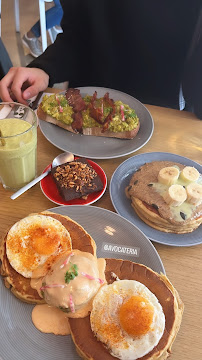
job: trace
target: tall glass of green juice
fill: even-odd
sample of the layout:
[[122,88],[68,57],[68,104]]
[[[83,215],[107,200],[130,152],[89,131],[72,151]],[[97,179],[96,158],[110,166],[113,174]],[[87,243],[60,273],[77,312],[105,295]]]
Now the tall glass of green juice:
[[22,187],[36,177],[37,153],[36,155],[37,143],[37,120],[36,115],[32,109],[24,105],[17,103],[0,103],[0,180],[4,188],[9,189],[16,190]]

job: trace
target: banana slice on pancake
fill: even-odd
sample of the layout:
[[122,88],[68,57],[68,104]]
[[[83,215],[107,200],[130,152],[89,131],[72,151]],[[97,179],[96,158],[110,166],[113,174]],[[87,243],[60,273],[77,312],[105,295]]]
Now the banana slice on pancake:
[[180,178],[185,181],[188,182],[196,182],[199,178],[200,175],[197,169],[193,167],[189,166],[187,166],[181,171],[180,176]]
[[173,166],[169,167],[165,167],[160,170],[158,174],[158,181],[163,184],[169,186],[174,184],[177,180],[180,174],[180,172],[178,168]]
[[[148,225],[158,230],[165,232],[171,232],[179,234],[192,232],[199,227],[202,222],[202,206],[201,191],[202,181],[201,174],[198,175],[198,170],[193,167],[169,161],[155,161],[143,165],[133,174],[126,190],[126,195],[130,200],[132,206],[139,217]],[[182,171],[184,175],[181,176]]]
[[164,193],[163,197],[166,203],[172,206],[180,206],[187,198],[187,193],[185,188],[181,185],[176,184],[169,187],[167,191]]
[[197,183],[192,183],[188,185],[186,189],[187,193],[187,201],[191,204],[197,206],[201,204],[202,202],[202,185]]

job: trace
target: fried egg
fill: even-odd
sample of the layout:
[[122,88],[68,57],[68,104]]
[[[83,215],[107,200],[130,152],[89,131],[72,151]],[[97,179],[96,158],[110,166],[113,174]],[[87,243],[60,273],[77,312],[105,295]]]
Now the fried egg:
[[27,278],[44,276],[58,257],[67,251],[71,251],[72,249],[70,234],[67,230],[61,223],[61,222],[49,216],[39,215],[31,215],[24,218],[14,224],[7,234],[6,247],[6,251],[8,259],[12,267],[20,274]]
[[93,309],[90,316],[91,329],[99,341],[101,341],[108,349],[111,355],[123,360],[134,360],[142,357],[151,351],[157,345],[163,334],[165,327],[165,316],[162,307],[154,294],[143,284],[134,280],[119,280],[110,285],[103,285],[95,297],[93,303]]

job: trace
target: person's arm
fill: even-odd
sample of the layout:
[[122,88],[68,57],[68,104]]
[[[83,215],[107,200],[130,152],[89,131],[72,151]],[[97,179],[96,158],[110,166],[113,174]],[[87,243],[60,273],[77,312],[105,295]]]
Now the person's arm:
[[192,42],[191,46],[185,65],[182,80],[182,87],[183,93],[185,100],[186,106],[186,110],[193,111],[198,118],[202,120],[202,7],[201,9],[198,21]]
[[26,100],[38,94],[38,92],[46,89],[48,85],[52,85],[56,82],[62,82],[76,77],[77,69],[77,44],[76,37],[80,35],[77,30],[77,21],[79,21],[78,10],[78,3],[82,5],[82,1],[68,0],[61,1],[64,12],[63,20],[62,21],[63,33],[58,36],[54,44],[53,44],[40,56],[35,60],[29,64],[27,68],[19,67],[15,67],[11,68],[6,76],[0,81],[0,96],[3,101],[9,101],[16,100],[19,102],[26,104]]
[[202,34],[200,39],[192,55],[187,62],[184,70],[184,74],[182,82],[182,87],[186,105],[186,109],[195,113],[198,118],[202,120]]
[[81,7],[78,4],[82,1],[68,0],[69,1],[63,0],[61,4],[63,8],[63,16],[61,24],[62,30],[63,28],[63,33],[59,34],[55,42],[47,48],[45,52],[39,57],[32,61],[27,67],[34,68],[39,68],[45,71],[49,76],[49,85],[51,86],[55,83],[66,81],[73,79],[77,76],[78,67],[77,46],[77,36],[83,36],[83,34],[78,34],[79,25],[77,27],[77,21],[79,21],[79,11],[81,11]]

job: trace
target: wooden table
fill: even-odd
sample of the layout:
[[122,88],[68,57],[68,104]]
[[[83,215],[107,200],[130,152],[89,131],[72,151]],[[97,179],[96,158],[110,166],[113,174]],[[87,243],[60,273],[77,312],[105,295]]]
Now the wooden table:
[[[155,243],[154,244],[162,260],[168,277],[178,291],[185,305],[184,313],[181,327],[173,346],[171,360],[197,360],[202,359],[202,245],[181,248],[177,247],[171,247]],[[110,160],[97,160],[97,162],[106,172],[109,184],[112,174],[119,164],[131,156],[145,152],[161,151],[173,153],[187,157],[197,162],[201,163],[202,159],[202,121],[198,120],[192,113],[185,112],[153,106],[147,106],[153,117],[155,125],[153,136],[147,144],[140,150],[128,156]],[[41,192],[39,184],[38,184],[14,201],[10,199],[12,193],[0,187],[0,235],[4,234],[7,228],[20,219],[26,216],[31,212],[37,212],[57,206],[48,200]],[[38,174],[40,174],[43,170],[61,151],[47,141],[38,128]],[[104,208],[114,211],[109,195],[108,189],[104,195],[95,205]]]

